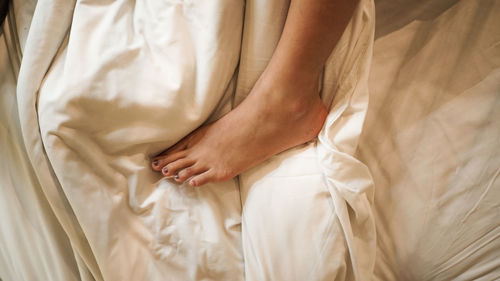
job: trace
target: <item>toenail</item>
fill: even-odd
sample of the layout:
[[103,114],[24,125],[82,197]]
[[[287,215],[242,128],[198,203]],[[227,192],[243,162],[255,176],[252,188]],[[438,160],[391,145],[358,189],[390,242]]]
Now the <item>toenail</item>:
[[153,163],[154,166],[158,166],[158,160],[154,160]]
[[177,180],[178,178],[179,180],[179,175],[177,173],[174,178]]
[[166,174],[167,172],[168,174],[168,168],[166,167],[165,166],[162,170],[162,172]]

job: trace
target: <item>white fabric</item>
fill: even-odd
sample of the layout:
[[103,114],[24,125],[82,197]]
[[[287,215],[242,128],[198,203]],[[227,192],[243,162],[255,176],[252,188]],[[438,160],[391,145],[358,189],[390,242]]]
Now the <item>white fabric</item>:
[[[372,1],[361,1],[343,35],[327,62],[322,83],[322,98],[331,109],[317,144],[310,144],[305,148],[296,148],[272,158],[240,176],[240,184],[243,207],[243,247],[247,280],[368,280],[372,274],[375,258],[375,231],[371,205],[373,194],[373,184],[366,166],[352,157],[359,137],[368,103],[367,81],[372,51],[374,24],[374,10]],[[285,1],[263,1],[247,1],[242,50],[236,95],[237,102],[244,98],[265,67],[278,41],[286,15]]]
[[[42,190],[26,153],[20,128],[16,94],[16,81],[19,68],[21,49],[25,41],[31,18],[36,2],[28,1],[14,1],[2,30],[0,38],[0,189],[0,279],[4,281],[11,280],[79,280],[79,272],[73,252],[71,243],[54,214]],[[17,30],[18,34],[13,34]]]
[[[282,29],[289,2],[256,0],[243,2],[221,0],[204,3],[166,1],[165,8],[157,1],[130,4],[126,1],[40,1],[25,42],[34,2],[14,1],[21,47],[26,44],[16,100],[14,89],[16,81],[4,44],[1,48],[0,156],[3,160],[0,172],[0,278],[4,280],[355,280],[492,280],[500,278],[499,200],[500,74],[499,1],[442,0],[438,1],[377,1],[377,21],[373,65],[369,68],[373,27],[373,7],[369,1],[363,1],[325,69],[321,95],[331,112],[318,140],[284,152],[243,174],[238,180],[196,189],[163,180],[149,170],[148,157],[176,141],[208,118],[213,120],[230,110],[233,92],[235,104],[244,98],[268,62]],[[368,70],[370,74],[370,107],[366,106]],[[376,186],[374,193],[370,171]]]
[[[230,100],[225,98],[232,90],[234,73],[240,50],[239,46],[243,21],[243,3],[224,1],[201,5],[191,5],[187,3],[144,3],[114,2],[108,5],[98,5],[90,1],[80,1],[74,6],[67,2],[46,6],[39,2],[28,41],[19,86],[20,111],[28,150],[46,193],[61,214],[62,224],[68,229],[70,240],[75,240],[77,251],[94,278],[108,280],[138,279],[159,280],[170,276],[171,280],[226,279],[235,280],[243,278],[243,262],[240,227],[241,209],[239,194],[235,180],[198,189],[178,185],[152,172],[149,167],[149,157],[174,143],[206,120],[219,102],[219,114]],[[373,28],[373,7],[369,1],[363,1],[326,68],[322,95],[330,101],[336,92],[338,100],[325,130],[341,130],[344,112],[361,116],[353,127],[345,132],[347,140],[332,140],[326,131],[321,143],[323,157],[330,158],[345,152],[336,143],[354,147],[361,127],[366,106],[366,80],[369,66]],[[339,260],[349,259],[338,270],[336,265],[327,276],[338,275],[339,279],[369,276],[374,262],[374,231],[368,201],[361,189],[361,199],[349,203],[356,213],[349,215],[346,211],[346,199],[342,193],[344,176],[326,174],[330,182],[319,189],[324,193],[329,187],[331,196],[335,196],[332,205],[326,204],[327,218],[336,222],[336,212],[340,212],[339,225],[329,233],[342,245],[344,238],[350,248],[348,256],[335,257]],[[239,72],[238,84],[242,88],[251,88],[251,78]],[[242,68],[249,65],[254,57],[242,49]],[[306,227],[309,231],[294,238],[301,242],[314,230]],[[282,2],[278,8],[283,19],[288,3]],[[355,241],[356,235],[370,237],[369,241]],[[333,160],[326,160],[317,167],[326,168]],[[246,17],[246,25],[251,32],[252,18]],[[37,134],[36,114],[38,114],[41,138]],[[265,64],[270,56],[258,58]],[[303,271],[310,269],[305,265],[296,269]],[[272,45],[264,51],[272,55]],[[317,173],[325,177],[325,171],[318,169]],[[365,167],[361,163],[354,163],[353,170],[358,166]],[[369,227],[360,230],[358,223]],[[342,92],[335,88],[344,84]],[[247,51],[252,52],[250,40]],[[124,268],[122,264],[135,264]]]
[[359,158],[369,166],[375,181],[375,217],[377,224],[377,250],[376,280],[496,280],[500,278],[500,129],[500,1],[396,1],[382,0],[377,3],[377,27],[373,61],[370,77],[371,101],[358,152]]
[[58,181],[90,247],[84,259],[95,259],[96,266],[91,272],[104,280],[239,280],[243,278],[240,226],[241,205],[236,182],[232,180],[224,183],[195,189],[166,180],[150,169],[150,158],[176,142],[205,121],[216,107],[219,101],[231,101],[223,98],[225,91],[231,92],[232,81],[238,60],[243,18],[243,1],[213,1],[191,5],[187,3],[148,1],[135,2],[117,1],[102,6],[101,1],[79,1],[69,15],[72,19],[71,26],[40,88],[38,103],[38,116],[44,147]]

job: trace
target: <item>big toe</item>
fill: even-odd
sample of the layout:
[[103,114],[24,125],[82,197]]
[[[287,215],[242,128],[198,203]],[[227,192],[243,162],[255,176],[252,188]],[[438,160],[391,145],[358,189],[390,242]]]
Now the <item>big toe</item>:
[[176,176],[175,179],[177,182],[183,182],[192,177],[202,173],[206,171],[208,169],[203,168],[199,165],[196,165],[195,163],[195,165],[188,167],[179,171]]

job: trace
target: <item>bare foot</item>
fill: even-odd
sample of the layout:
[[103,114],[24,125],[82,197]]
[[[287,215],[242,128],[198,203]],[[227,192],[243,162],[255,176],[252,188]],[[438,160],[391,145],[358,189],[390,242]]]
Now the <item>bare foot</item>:
[[277,47],[267,67],[247,98],[236,108],[218,121],[200,128],[182,140],[173,147],[154,159],[152,165],[154,170],[161,171],[167,177],[174,176],[176,181],[183,182],[190,178],[189,185],[199,186],[209,182],[225,181],[278,153],[292,147],[306,142],[316,137],[323,125],[327,112],[318,95],[318,78],[329,55],[338,41],[349,21],[358,1],[342,0],[292,0],[290,5],[284,29]]
[[259,81],[247,98],[236,108],[216,122],[201,127],[186,137],[171,148],[153,159],[152,164],[153,169],[161,172],[167,177],[173,177],[178,182],[183,182],[190,178],[189,182],[190,186],[200,186],[209,182],[218,182],[225,181],[262,162],[272,156],[289,148],[309,141],[316,137],[321,129],[327,114],[327,110],[320,99],[318,92],[317,79],[311,79],[304,83],[293,81],[279,81],[269,79],[265,81]]

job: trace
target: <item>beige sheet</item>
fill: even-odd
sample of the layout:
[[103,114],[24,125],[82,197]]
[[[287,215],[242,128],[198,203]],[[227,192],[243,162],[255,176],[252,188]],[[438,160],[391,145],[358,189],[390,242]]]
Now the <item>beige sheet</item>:
[[[245,242],[241,242],[240,222],[242,213],[238,186],[234,180],[195,189],[163,179],[149,169],[149,157],[172,144],[206,120],[213,111],[213,119],[225,111],[232,100],[226,98],[233,88],[243,21],[242,2],[223,1],[203,4],[142,2],[115,2],[102,5],[92,1],[67,2],[61,1],[48,4],[39,1],[27,41],[18,83],[18,103],[26,148],[42,188],[74,247],[77,265],[97,280],[147,279],[152,280],[237,280],[243,277],[243,261],[248,261]],[[374,262],[375,232],[370,202],[371,182],[366,167],[352,157],[367,106],[366,86],[373,35],[373,7],[370,1],[362,1],[341,42],[333,53],[326,68],[323,83],[323,98],[332,108],[317,150],[320,192],[328,194],[325,214],[338,225],[331,234],[348,250],[326,277],[336,276],[340,279],[363,279],[371,273]],[[261,29],[263,23],[274,21],[274,13],[265,14],[264,20],[250,17],[255,11],[246,8],[244,43],[247,49],[242,51],[241,67],[252,67],[253,60],[265,63],[272,53],[273,44],[261,49],[253,49],[255,42],[276,42],[280,33],[269,34],[268,38],[250,38],[245,36]],[[254,68],[252,73],[238,72],[237,89],[249,89],[260,70]],[[258,11],[286,11],[287,3],[255,1]],[[307,234],[325,230],[321,224],[294,238],[305,249],[311,248]],[[293,256],[297,270],[305,274],[312,269],[301,262],[307,256]],[[321,266],[313,278],[322,276],[324,270]],[[280,272],[280,268],[270,267],[271,272]],[[108,33],[115,29],[121,32]]]
[[[243,175],[240,180],[243,204],[243,247],[233,255],[244,257],[235,263],[203,262],[179,265],[189,277],[172,277],[172,260],[153,265],[169,272],[162,279],[187,280],[210,275],[206,270],[196,274],[196,268],[222,269],[225,273],[244,265],[247,280],[291,280],[287,273],[308,281],[335,276],[340,280],[353,278],[356,269],[359,280],[492,280],[500,278],[498,253],[500,249],[499,228],[499,176],[500,98],[499,1],[398,1],[378,0],[377,4],[377,23],[372,67],[358,70],[370,72],[370,102],[365,124],[362,128],[366,99],[359,99],[358,118],[344,116],[342,95],[337,95],[333,105],[330,121],[321,135],[322,144],[311,143],[279,155]],[[105,250],[109,245],[90,232],[97,224],[79,220],[83,214],[74,212],[94,205],[82,206],[87,200],[66,194],[68,187],[61,187],[44,155],[40,140],[32,96],[14,96],[15,79],[3,44],[1,50],[1,136],[0,156],[3,160],[0,172],[0,279],[5,280],[112,280],[122,274],[127,279],[145,269],[135,264],[135,256],[119,254],[111,255]],[[28,29],[34,2],[14,1],[22,47],[29,30],[38,36],[25,63],[24,75],[34,80],[21,86],[21,92],[35,92],[64,37],[73,14],[72,1],[56,1],[39,6],[40,21],[49,19],[46,25],[35,25]],[[266,1],[246,1],[246,24],[253,23],[244,36],[242,59],[248,58],[250,63],[240,65],[243,83],[236,84],[236,103],[242,99],[265,65],[258,57],[269,57],[279,34],[284,12],[277,0],[273,9]],[[164,185],[158,196],[165,202],[174,195],[181,199],[188,197]],[[355,179],[368,179],[363,163],[368,166],[375,182],[375,205],[370,205],[371,182]],[[320,270],[306,271],[311,267],[306,263],[298,266],[298,262],[311,255]],[[338,71],[325,78],[336,93]],[[210,191],[195,196],[195,202],[210,202]],[[339,158],[323,149],[333,147],[348,153]],[[281,267],[275,261],[279,258],[293,265],[294,271]],[[373,218],[377,228],[377,247],[375,256],[373,224]],[[226,248],[239,240],[236,236],[221,244]],[[187,225],[187,231],[197,227],[180,218],[179,225]],[[172,207],[171,202],[157,209],[155,216],[161,220],[161,208]],[[216,210],[213,206],[197,206],[198,210]],[[139,236],[125,238],[140,245]],[[24,144],[18,118],[24,123]],[[331,60],[332,68],[343,66],[336,60]],[[330,104],[334,96],[324,95],[326,103]],[[243,273],[238,273],[229,280],[244,278]],[[315,253],[317,245],[323,245],[325,250]],[[267,34],[272,40],[255,40]],[[289,194],[290,201],[276,200]],[[19,103],[22,109],[20,117],[15,107]],[[218,106],[218,112],[224,112],[228,107]],[[231,269],[220,267],[230,264],[237,265]],[[323,212],[329,212],[331,217],[321,217]],[[200,241],[193,236],[192,245]],[[29,160],[23,146],[28,147]],[[374,276],[370,276],[374,262]]]
[[377,1],[378,21],[373,61],[370,77],[370,105],[358,152],[360,159],[368,165],[375,181],[375,217],[377,224],[377,260],[375,274],[377,280],[498,280],[500,276],[500,77],[500,1]]
[[[42,190],[26,153],[20,128],[17,106],[16,89],[17,73],[19,65],[18,57],[25,42],[33,11],[36,2],[28,1],[14,1],[15,4],[3,28],[0,43],[0,193],[0,279],[4,281],[11,280],[79,280],[79,274],[85,274],[78,270],[70,241],[58,221]],[[18,34],[14,35],[11,31],[15,26]]]

